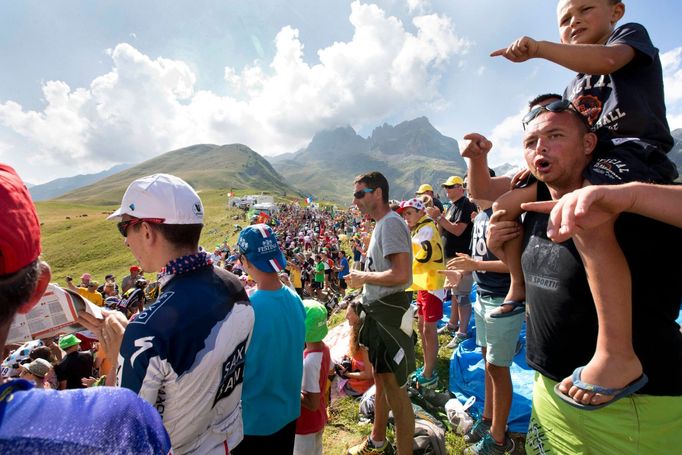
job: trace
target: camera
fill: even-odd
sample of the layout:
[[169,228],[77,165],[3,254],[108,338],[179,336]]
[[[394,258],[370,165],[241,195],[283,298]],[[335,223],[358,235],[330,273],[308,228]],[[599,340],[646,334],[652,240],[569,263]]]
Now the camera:
[[335,364],[334,367],[336,374],[345,379],[347,373],[352,372],[352,362],[350,358],[345,355],[343,359],[340,364]]

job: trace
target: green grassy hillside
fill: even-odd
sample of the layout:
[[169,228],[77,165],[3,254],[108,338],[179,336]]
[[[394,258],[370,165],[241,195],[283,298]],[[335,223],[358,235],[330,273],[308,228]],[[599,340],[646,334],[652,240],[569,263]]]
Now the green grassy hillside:
[[72,203],[99,205],[112,205],[119,202],[128,185],[137,178],[156,173],[167,173],[179,176],[185,180],[197,190],[216,189],[236,189],[259,188],[259,191],[270,191],[282,196],[298,192],[283,179],[265,159],[249,148],[240,144],[222,145],[199,144],[163,154],[124,171],[106,178],[94,184],[83,187],[59,197],[59,201],[68,201]]
[[[53,268],[53,280],[63,284],[65,275],[79,276],[85,272],[91,273],[100,283],[106,274],[111,273],[115,274],[119,280],[128,273],[129,266],[135,263],[135,259],[123,242],[123,238],[118,232],[114,222],[106,220],[106,216],[118,207],[118,205],[88,205],[59,200],[36,202],[41,222],[43,257]],[[226,208],[228,190],[199,190],[205,209],[205,225],[200,242],[205,248],[209,249],[226,239],[233,245],[237,235],[233,233],[235,222],[245,226],[245,221],[235,221],[231,217],[242,214],[240,210]],[[241,190],[237,194],[249,194],[250,190]]]

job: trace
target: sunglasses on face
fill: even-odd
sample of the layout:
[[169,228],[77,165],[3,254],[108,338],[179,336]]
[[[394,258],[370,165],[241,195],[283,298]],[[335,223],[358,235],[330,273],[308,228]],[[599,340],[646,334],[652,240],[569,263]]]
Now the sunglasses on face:
[[528,124],[539,116],[543,112],[559,113],[569,111],[575,114],[590,132],[592,128],[583,114],[579,112],[570,100],[562,99],[547,104],[543,106],[537,106],[533,108],[523,117],[522,121],[523,129],[525,130]]
[[461,188],[464,187],[460,184],[457,184],[453,185],[443,185],[444,188],[449,189],[457,188]]
[[123,237],[127,237],[127,231],[129,227],[145,222],[152,224],[161,224],[166,220],[162,218],[134,218],[129,220],[118,222],[117,227],[120,233]]
[[362,199],[367,193],[371,193],[375,191],[375,188],[365,188],[363,189],[353,193],[353,197],[356,199]]

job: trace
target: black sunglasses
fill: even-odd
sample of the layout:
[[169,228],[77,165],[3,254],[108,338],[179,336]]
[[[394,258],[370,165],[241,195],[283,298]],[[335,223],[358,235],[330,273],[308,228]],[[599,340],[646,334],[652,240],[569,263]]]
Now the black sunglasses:
[[585,116],[579,111],[577,109],[570,100],[562,99],[543,105],[539,105],[533,108],[523,117],[522,121],[523,129],[525,130],[527,125],[532,121],[538,117],[541,113],[545,112],[558,113],[570,111],[576,115],[590,132],[593,128],[589,124]]
[[456,185],[443,185],[444,188],[449,189],[458,188],[462,188],[462,187],[466,188],[465,186],[458,184],[454,184]]
[[129,220],[117,223],[117,227],[120,233],[123,237],[127,237],[127,231],[129,227],[145,222],[152,224],[161,224],[166,220],[162,218],[134,218]]
[[356,199],[362,199],[367,193],[371,193],[375,191],[375,188],[365,188],[363,189],[353,193],[353,197]]

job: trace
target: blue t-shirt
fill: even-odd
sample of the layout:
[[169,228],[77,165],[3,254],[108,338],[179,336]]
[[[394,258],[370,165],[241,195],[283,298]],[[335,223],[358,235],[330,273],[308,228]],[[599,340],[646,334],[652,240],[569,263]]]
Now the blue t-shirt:
[[167,454],[171,451],[170,439],[163,426],[160,415],[152,406],[127,389],[108,387],[101,387],[60,391],[35,389],[28,381],[14,380],[0,386],[0,454],[12,454],[43,453],[52,455],[67,454],[105,454],[118,453],[151,454]]
[[246,353],[246,360],[242,395],[244,435],[263,436],[273,434],[298,417],[300,413],[300,396],[303,365],[301,359],[305,342],[305,311],[300,297],[292,290],[286,286],[282,286],[278,291],[258,290],[249,297],[255,313],[255,321],[252,338]]
[[340,261],[340,266],[341,264],[342,269],[338,274],[338,278],[343,278],[348,275],[349,275],[349,265],[348,261],[346,257],[342,257]]

